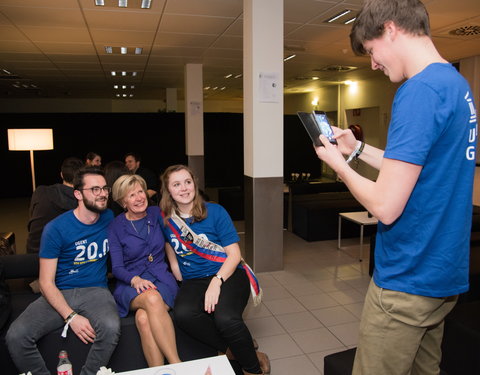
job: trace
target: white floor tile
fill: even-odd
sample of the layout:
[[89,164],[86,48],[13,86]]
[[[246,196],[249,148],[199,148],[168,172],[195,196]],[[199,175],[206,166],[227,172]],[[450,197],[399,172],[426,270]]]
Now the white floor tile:
[[364,301],[364,293],[361,293],[355,289],[351,288],[353,289],[340,290],[335,292],[329,292],[328,295],[330,296],[340,304],[349,304]]
[[268,301],[263,302],[272,313],[274,315],[286,314],[304,311],[306,310],[304,306],[294,298],[290,298],[276,300]]
[[259,346],[259,350],[266,353],[271,360],[296,356],[304,354],[300,348],[296,343],[291,336],[287,334],[271,336],[256,339]]
[[275,317],[271,316],[271,317],[258,318],[254,319],[246,319],[245,322],[250,331],[251,335],[255,338],[277,335],[286,333],[285,329],[282,326]]
[[323,374],[306,355],[302,355],[300,356],[278,359],[271,361],[272,375],[321,375]]
[[290,314],[279,315],[275,317],[287,332],[294,332],[314,329],[323,327],[322,323],[309,312],[307,311],[303,312]]
[[326,309],[315,310],[311,311],[314,316],[325,326],[328,327],[346,323],[355,322],[359,320],[356,316],[342,306],[334,306],[336,307],[324,308]]
[[327,329],[325,328],[320,328],[307,331],[294,332],[290,334],[294,340],[304,353],[310,353],[345,347],[344,344]]
[[302,304],[304,306],[309,310],[319,309],[338,305],[341,303],[327,293],[318,293],[318,294],[302,296],[296,297]]
[[358,340],[359,321],[355,322],[349,323],[328,327],[328,328],[335,336],[337,338],[346,346],[351,346],[357,344]]

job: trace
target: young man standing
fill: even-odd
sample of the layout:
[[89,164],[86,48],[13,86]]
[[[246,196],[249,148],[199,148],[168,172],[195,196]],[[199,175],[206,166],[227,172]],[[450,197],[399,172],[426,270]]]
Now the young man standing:
[[[353,26],[350,37],[353,50],[358,55],[370,55],[372,68],[382,70],[394,83],[405,80],[395,95],[385,152],[356,140],[350,130],[335,129],[338,146],[331,145],[324,136],[320,137],[325,147],[316,147],[317,155],[334,169],[360,203],[379,220],[375,252],[375,271],[365,299],[353,375],[439,374],[444,317],[455,305],[458,294],[468,290],[469,255],[469,242],[472,212],[472,195],[477,127],[473,96],[468,84],[452,65],[440,56],[430,37],[428,13],[420,0],[366,0]],[[343,155],[359,158],[379,170],[378,180],[371,181],[357,174],[346,162]]]
[[106,263],[109,249],[108,244],[107,228],[113,217],[113,213],[107,209],[107,200],[110,190],[100,169],[96,168],[82,168],[74,177],[74,194],[78,202],[78,207],[61,215],[46,225],[41,239],[39,280],[42,296],[29,305],[25,311],[11,324],[6,336],[6,341],[13,361],[21,373],[31,372],[36,375],[46,375],[50,374],[37,347],[38,340],[46,334],[64,326],[63,335],[67,334],[69,327],[84,344],[93,343],[80,375],[95,375],[101,366],[106,366],[117,344],[120,333],[120,323],[115,302],[107,286],[107,274]]

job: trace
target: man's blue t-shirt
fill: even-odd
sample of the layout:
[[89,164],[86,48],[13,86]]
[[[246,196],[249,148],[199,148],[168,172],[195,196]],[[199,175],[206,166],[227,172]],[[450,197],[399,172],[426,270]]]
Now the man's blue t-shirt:
[[[224,247],[239,242],[239,237],[231,219],[226,210],[218,204],[206,202],[207,216],[204,220],[197,222],[191,223],[191,219],[185,219],[187,224],[196,234],[205,239]],[[212,261],[195,254],[189,250],[179,242],[169,227],[163,225],[163,220],[161,217],[162,225],[166,239],[172,247],[176,254],[182,276],[185,279],[200,278],[215,275],[223,264],[221,263]]]
[[455,295],[468,290],[469,246],[472,212],[472,195],[477,125],[472,93],[465,79],[449,64],[436,63],[428,66],[423,71],[406,81],[397,91],[392,108],[392,115],[384,157],[423,166],[422,171],[401,216],[391,226],[379,223],[376,242],[374,279],[377,285],[384,288],[423,296],[440,297]]
[[42,235],[39,258],[58,259],[55,282],[58,289],[67,289],[89,287],[107,287],[107,274],[106,263],[109,250],[108,243],[107,229],[113,217],[112,211],[108,209],[101,213],[99,219],[94,224],[88,225],[79,221],[71,210],[57,217],[46,225]]

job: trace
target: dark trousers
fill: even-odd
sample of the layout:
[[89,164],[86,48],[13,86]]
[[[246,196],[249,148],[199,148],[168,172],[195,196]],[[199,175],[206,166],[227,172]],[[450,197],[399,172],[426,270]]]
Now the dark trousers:
[[261,373],[260,368],[253,344],[251,335],[241,316],[247,304],[250,293],[250,285],[244,269],[238,269],[222,284],[219,300],[214,312],[209,314],[205,311],[204,304],[205,293],[210,283],[212,277],[184,280],[175,301],[174,314],[176,324],[192,336],[224,353],[229,348],[232,353],[245,371],[252,373]]

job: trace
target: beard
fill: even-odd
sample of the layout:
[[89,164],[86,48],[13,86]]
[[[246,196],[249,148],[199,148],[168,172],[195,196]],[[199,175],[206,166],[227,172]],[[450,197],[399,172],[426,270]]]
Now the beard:
[[[93,200],[94,201],[88,200],[84,195],[83,197],[83,202],[85,206],[89,211],[100,214],[101,213],[106,210],[107,206],[107,197],[99,197]],[[104,204],[99,204],[100,202],[104,202]]]

